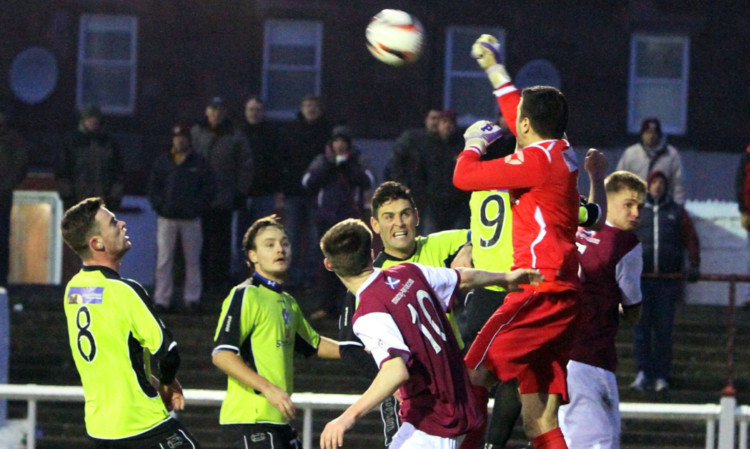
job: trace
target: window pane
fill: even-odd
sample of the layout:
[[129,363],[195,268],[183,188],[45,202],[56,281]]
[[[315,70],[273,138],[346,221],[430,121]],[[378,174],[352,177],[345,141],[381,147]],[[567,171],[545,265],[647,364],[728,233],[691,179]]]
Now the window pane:
[[665,78],[680,79],[682,76],[683,52],[683,42],[667,42],[654,39],[638,40],[636,51],[636,76],[650,78]]
[[269,45],[269,64],[278,64],[301,65],[314,66],[316,62],[316,50],[314,46],[284,45]]
[[131,108],[130,85],[132,70],[127,67],[109,67],[98,65],[96,66],[86,65],[83,71],[82,88],[83,86],[82,96],[83,104],[90,103],[118,108]]
[[87,33],[86,36],[84,58],[91,59],[130,60],[131,56],[131,37],[129,33],[110,31],[106,32]]
[[481,70],[478,66],[476,62],[471,56],[471,49],[474,42],[481,34],[474,31],[459,29],[455,29],[453,33],[453,50],[451,68],[453,70]]
[[305,45],[315,45],[319,39],[320,31],[320,26],[318,22],[304,21],[272,21],[267,21],[266,34],[266,39],[268,44]]
[[[450,108],[457,112],[460,118],[461,125],[466,125],[468,121],[475,121],[481,119],[496,120],[498,112],[497,102],[494,96],[490,94],[482,95],[477,95],[477,92],[488,92],[489,90],[487,79],[483,78],[453,78],[450,97]],[[469,116],[465,120],[463,116]]]
[[685,125],[682,122],[683,98],[680,83],[637,83],[634,87],[634,114],[633,121],[639,126],[643,119],[650,117],[656,117],[661,120],[663,128],[681,128]]
[[286,71],[270,70],[266,73],[268,86],[267,103],[267,109],[272,110],[297,110],[302,97],[306,95],[315,93],[315,72],[311,71]]

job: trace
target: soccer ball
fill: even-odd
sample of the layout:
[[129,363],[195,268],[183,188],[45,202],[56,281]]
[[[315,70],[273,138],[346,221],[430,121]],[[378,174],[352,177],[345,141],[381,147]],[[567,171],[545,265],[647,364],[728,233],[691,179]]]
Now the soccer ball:
[[366,30],[367,47],[371,54],[384,63],[394,66],[401,66],[413,63],[419,58],[422,50],[424,35],[423,27],[417,18],[410,14],[400,10],[386,9],[381,11],[372,18]]

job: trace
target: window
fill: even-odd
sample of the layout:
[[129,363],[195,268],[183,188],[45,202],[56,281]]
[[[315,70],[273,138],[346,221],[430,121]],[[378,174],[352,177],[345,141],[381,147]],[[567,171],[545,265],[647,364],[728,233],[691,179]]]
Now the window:
[[134,113],[135,103],[137,49],[137,18],[132,16],[108,15],[82,15],[80,22],[76,103],[79,108],[87,104],[96,104],[106,113],[127,115]]
[[657,117],[661,122],[663,131],[670,134],[682,134],[686,133],[687,117],[687,102],[689,59],[689,38],[684,36],[664,36],[636,34],[631,39],[630,79],[628,101],[628,132],[639,133],[642,120],[649,117]]
[[261,96],[265,102],[268,117],[279,119],[292,119],[298,110],[301,99],[307,94],[320,95],[321,79],[322,40],[323,31],[321,22],[290,20],[269,20],[265,22]]
[[488,29],[476,27],[448,27],[446,35],[445,79],[444,84],[444,107],[455,111],[458,115],[458,123],[462,126],[467,126],[478,120],[484,119],[495,120],[498,113],[497,101],[492,94],[492,88],[485,73],[479,67],[470,54],[472,45],[481,34],[495,35],[503,48],[505,41],[505,34],[502,29],[492,28]]

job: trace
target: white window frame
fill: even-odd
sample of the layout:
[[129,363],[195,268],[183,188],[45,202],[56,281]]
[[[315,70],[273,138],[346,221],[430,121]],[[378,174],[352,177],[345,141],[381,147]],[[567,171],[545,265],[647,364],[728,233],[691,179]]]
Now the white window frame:
[[[638,134],[640,130],[642,119],[655,115],[647,112],[636,111],[638,87],[646,85],[678,86],[680,93],[679,98],[680,104],[675,106],[679,108],[677,124],[667,121],[660,117],[663,132],[675,135],[684,135],[687,130],[690,48],[690,37],[683,35],[664,35],[637,33],[631,36],[628,100],[628,132]],[[641,77],[637,76],[638,44],[642,42],[653,43],[678,44],[682,46],[682,67],[680,78],[663,78]]]
[[[492,87],[487,80],[487,75],[476,63],[474,67],[463,70],[457,70],[453,69],[454,50],[454,34],[457,32],[468,32],[476,35],[477,38],[483,34],[491,34],[497,38],[502,48],[505,49],[505,31],[503,28],[468,26],[450,26],[446,28],[444,78],[444,90],[443,104],[445,109],[452,109],[451,98],[452,89],[456,81],[462,79],[484,79],[487,83],[487,91],[483,93],[478,91],[478,95],[486,94],[488,97],[492,95]],[[467,126],[481,119],[490,119],[494,120],[495,117],[478,116],[469,111],[463,111],[457,110],[459,126]],[[460,51],[470,52],[472,48],[460,49]],[[503,52],[503,59],[505,56],[505,52]]]
[[[323,24],[318,21],[270,19],[265,21],[264,28],[264,35],[261,92],[261,98],[266,102],[269,97],[269,86],[268,73],[271,71],[310,72],[314,73],[314,92],[305,93],[319,96],[321,92]],[[279,45],[308,45],[315,48],[314,64],[279,64],[270,62],[270,49],[272,44]],[[293,27],[299,24],[312,25],[315,34],[310,41],[301,41],[273,42],[270,37],[274,27]],[[271,104],[266,103],[266,116],[275,119],[293,119],[298,111],[297,107],[290,109],[280,109]]]
[[[110,104],[100,102],[96,105],[105,113],[123,115],[132,115],[135,109],[136,97],[138,24],[138,20],[136,16],[122,15],[84,14],[80,19],[77,76],[76,103],[79,109],[86,104],[83,84],[84,74],[87,67],[126,67],[130,69],[130,76],[128,88],[128,101],[126,105]],[[86,37],[89,33],[99,31],[130,32],[130,46],[131,50],[129,58],[121,59],[86,58]]]

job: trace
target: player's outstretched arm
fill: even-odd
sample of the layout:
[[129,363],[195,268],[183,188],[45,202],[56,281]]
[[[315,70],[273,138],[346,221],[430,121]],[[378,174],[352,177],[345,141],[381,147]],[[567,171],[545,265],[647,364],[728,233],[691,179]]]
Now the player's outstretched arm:
[[521,269],[515,270],[509,273],[504,273],[481,270],[462,268],[457,268],[461,278],[459,288],[464,291],[468,291],[477,288],[493,286],[499,286],[504,288],[509,291],[514,291],[519,290],[519,286],[527,284],[533,285],[537,285],[544,280],[538,270],[532,269]]
[[337,359],[341,359],[340,348],[338,342],[329,338],[321,336],[320,338],[320,342],[317,349],[317,356],[322,358]]
[[285,419],[289,420],[293,419],[296,409],[289,394],[285,390],[280,388],[272,383],[245,364],[239,355],[233,352],[227,351],[219,351],[213,355],[212,360],[215,366],[216,366],[229,376],[248,387],[261,392],[271,405],[281,412]]
[[320,437],[320,449],[337,449],[342,446],[344,433],[352,427],[359,418],[390,396],[404,383],[409,380],[409,374],[404,360],[398,356],[384,362],[378,374],[364,394],[341,415],[326,425]]
[[607,160],[603,153],[596,149],[590,148],[586,154],[584,162],[584,168],[588,175],[590,183],[588,202],[597,204],[599,207],[599,216],[596,222],[588,228],[595,230],[601,230],[606,222],[607,208],[606,192],[604,184],[604,180],[607,174],[608,166]]
[[487,34],[483,34],[474,43],[471,50],[471,54],[481,68],[486,72],[491,83],[495,90],[506,84],[511,82],[511,79],[502,63],[502,50],[498,41],[494,36]]

